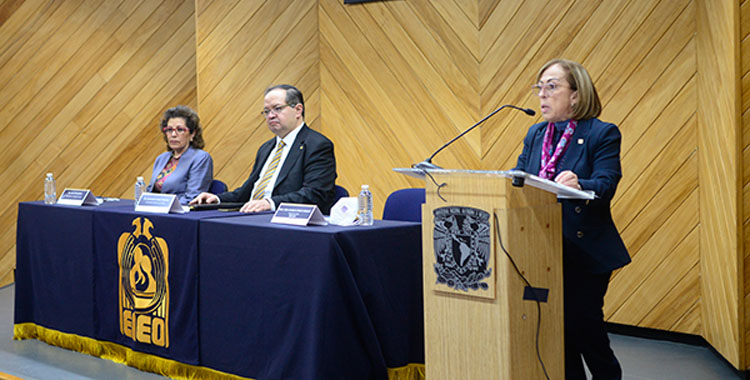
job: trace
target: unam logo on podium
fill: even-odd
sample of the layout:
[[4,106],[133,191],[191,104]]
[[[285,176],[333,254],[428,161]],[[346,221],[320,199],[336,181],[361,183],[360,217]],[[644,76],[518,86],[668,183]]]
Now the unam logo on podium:
[[140,217],[132,220],[133,232],[122,233],[118,241],[119,285],[119,317],[121,334],[141,343],[169,348],[169,286],[168,282],[169,250],[165,239],[153,235],[154,226],[149,219]]
[[434,289],[459,294],[491,298],[495,297],[493,271],[494,261],[491,250],[491,225],[488,212],[477,208],[457,206],[449,206],[435,209],[433,222],[434,258],[433,267],[436,278]]

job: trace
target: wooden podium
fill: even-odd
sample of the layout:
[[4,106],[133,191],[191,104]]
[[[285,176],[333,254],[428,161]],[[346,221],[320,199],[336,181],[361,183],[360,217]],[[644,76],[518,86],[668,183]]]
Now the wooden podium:
[[[561,209],[556,197],[593,198],[593,194],[563,187],[552,182],[521,172],[490,172],[486,171],[393,169],[398,172],[426,179],[426,202],[423,206],[423,265],[426,378],[430,380],[468,379],[477,380],[492,380],[545,379],[542,360],[550,379],[564,380],[563,317],[563,291]],[[524,180],[525,184],[519,187],[513,185],[513,178]],[[520,273],[526,278],[531,287],[523,280]],[[539,357],[537,356],[537,330]]]

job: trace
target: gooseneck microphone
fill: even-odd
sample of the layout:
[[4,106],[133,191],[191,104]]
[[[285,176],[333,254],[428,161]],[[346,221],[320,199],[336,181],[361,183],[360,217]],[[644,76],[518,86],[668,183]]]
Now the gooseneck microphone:
[[413,168],[420,169],[440,169],[442,168],[436,165],[431,162],[434,157],[440,152],[448,146],[476,127],[478,126],[501,110],[507,107],[515,109],[523,112],[530,116],[535,116],[535,111],[531,109],[527,108],[523,108],[508,104],[506,104],[498,108],[494,111],[480,120],[476,123],[448,142],[435,151],[429,158],[419,163],[411,165]]

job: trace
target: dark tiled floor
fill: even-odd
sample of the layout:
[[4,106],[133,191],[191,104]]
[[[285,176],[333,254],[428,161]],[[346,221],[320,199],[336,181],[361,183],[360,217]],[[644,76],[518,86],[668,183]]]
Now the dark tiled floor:
[[623,380],[669,380],[673,379],[692,380],[728,380],[743,379],[724,360],[720,358],[708,347],[658,340],[647,339],[624,335],[610,334],[613,349],[623,368]]
[[[13,303],[14,285],[0,289],[0,371],[12,375],[28,380],[37,379],[164,379],[161,376],[144,372],[116,363],[48,345],[35,340],[13,341]],[[621,335],[611,334],[613,349],[620,360],[624,371],[624,380],[677,380],[732,380],[741,378],[733,369],[707,347]]]

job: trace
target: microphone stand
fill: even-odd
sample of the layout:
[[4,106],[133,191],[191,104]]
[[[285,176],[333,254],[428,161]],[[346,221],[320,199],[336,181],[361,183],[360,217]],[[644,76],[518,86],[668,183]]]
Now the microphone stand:
[[430,157],[423,161],[412,165],[412,168],[424,170],[435,169],[442,169],[442,168],[432,163],[432,160],[437,154],[470,131],[481,124],[501,110],[507,107],[522,111],[530,116],[535,116],[535,111],[525,108],[521,108],[510,104],[506,104],[498,108],[452,139],[435,151]]

